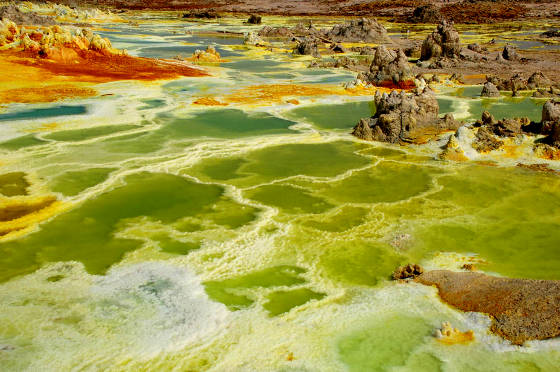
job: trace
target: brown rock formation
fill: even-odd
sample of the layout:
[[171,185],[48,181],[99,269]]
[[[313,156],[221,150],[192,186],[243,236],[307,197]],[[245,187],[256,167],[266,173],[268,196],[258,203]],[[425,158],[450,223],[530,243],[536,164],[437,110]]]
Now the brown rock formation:
[[417,277],[423,273],[424,271],[422,267],[416,264],[407,264],[407,265],[399,267],[393,272],[392,276],[393,280],[413,279]]
[[293,54],[302,55],[310,55],[314,57],[320,57],[317,40],[310,37],[306,37],[298,41],[296,46],[293,51]]
[[448,22],[444,20],[437,27],[425,40],[422,46],[421,56],[420,60],[425,61],[435,58],[443,57],[452,58],[458,57],[461,50],[461,45],[458,32],[454,28],[453,22]]
[[210,9],[210,10],[201,11],[201,10],[197,11],[193,11],[186,13],[183,14],[182,18],[187,19],[214,19],[221,18],[221,15],[214,11],[215,10]]
[[484,84],[481,94],[482,97],[499,97],[501,96],[499,91],[495,85],[488,81]]
[[491,316],[492,320],[491,331],[510,341],[515,344],[520,345],[529,340],[540,340],[560,336],[560,281],[501,278],[473,272],[455,272],[444,270],[438,270],[423,273],[414,280],[425,285],[436,286],[443,301],[463,311],[471,311],[485,313]]
[[55,20],[51,17],[38,15],[32,12],[22,12],[15,4],[11,4],[6,6],[0,7],[0,19],[9,19],[19,25],[52,25],[56,24]]
[[542,114],[542,130],[543,134],[548,134],[548,137],[544,138],[546,143],[552,146],[560,149],[560,101],[549,100],[543,107]]
[[368,83],[378,86],[393,88],[409,89],[414,87],[414,74],[406,56],[401,48],[395,51],[387,49],[384,45],[380,45],[376,51],[368,72],[360,73],[357,78]]
[[442,20],[442,16],[439,10],[439,8],[432,4],[424,5],[415,8],[411,16],[407,20],[408,22],[413,23],[437,23]]
[[518,59],[519,59],[515,46],[508,44],[504,47],[504,48],[501,54],[502,58],[509,61],[514,61]]
[[362,119],[355,127],[352,134],[361,139],[395,143],[401,141],[410,141],[420,136],[425,132],[440,132],[451,129],[456,129],[461,125],[449,115],[442,119],[438,119],[439,106],[433,93],[428,88],[422,92],[411,94],[393,91],[389,95],[385,93],[381,95],[378,90],[375,97],[375,101],[377,109],[376,113],[373,117]]
[[258,25],[262,23],[262,17],[260,16],[254,15],[256,14],[251,14],[247,22],[249,24],[251,24]]
[[550,87],[554,83],[549,79],[541,72],[535,72],[528,78],[527,85],[529,89],[542,88]]
[[364,42],[368,43],[377,42],[375,43],[389,42],[390,40],[388,36],[387,31],[383,26],[374,19],[363,18],[361,19],[352,21],[348,23],[336,25],[330,30],[325,33],[325,37],[333,41],[342,42]]
[[499,149],[503,145],[503,141],[496,139],[489,130],[485,127],[480,127],[477,132],[475,139],[472,146],[477,151],[481,153],[488,152]]

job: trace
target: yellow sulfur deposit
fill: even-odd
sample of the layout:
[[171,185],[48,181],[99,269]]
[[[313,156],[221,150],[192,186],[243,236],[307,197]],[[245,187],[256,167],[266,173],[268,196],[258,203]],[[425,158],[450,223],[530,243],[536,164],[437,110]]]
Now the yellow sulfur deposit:
[[470,330],[463,332],[456,328],[453,328],[449,322],[443,322],[441,328],[436,330],[434,335],[439,342],[446,344],[465,344],[474,341],[474,331]]

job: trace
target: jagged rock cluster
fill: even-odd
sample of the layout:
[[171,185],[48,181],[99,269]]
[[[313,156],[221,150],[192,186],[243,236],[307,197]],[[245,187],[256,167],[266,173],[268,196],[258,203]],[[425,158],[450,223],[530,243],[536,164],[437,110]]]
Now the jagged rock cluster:
[[248,20],[247,21],[248,24],[259,25],[262,23],[262,17],[254,14],[251,14]]
[[215,11],[213,10],[206,10],[204,11],[193,11],[186,13],[183,14],[182,18],[187,19],[217,19],[223,17]]
[[17,24],[24,25],[43,25],[48,26],[56,24],[56,21],[51,17],[46,16],[38,15],[32,12],[25,12],[21,11],[19,7],[13,4],[11,4],[6,6],[0,7],[0,19],[9,19]]
[[558,29],[554,29],[542,33],[541,35],[545,37],[552,38],[556,37],[560,37],[560,30]]
[[372,62],[368,71],[358,75],[357,79],[377,86],[395,87],[404,88],[410,88],[414,87],[414,74],[406,56],[401,48],[395,51],[387,49],[384,45],[380,45],[376,51]]
[[513,118],[497,120],[488,112],[484,112],[481,118],[473,125],[460,127],[455,134],[451,136],[440,157],[445,159],[464,160],[474,157],[478,154],[482,154],[501,149],[507,140],[522,141],[524,136],[543,136],[540,140],[536,141],[533,150],[538,157],[553,158],[560,156],[560,110],[560,101],[550,100],[543,106],[541,122],[532,122],[527,118]]
[[325,33],[325,37],[333,41],[338,42],[385,42],[389,41],[387,30],[379,23],[374,19],[361,18],[361,19],[352,21],[349,23],[336,25]]
[[313,37],[318,38],[324,36],[324,31],[315,28],[313,24],[306,25],[302,23],[298,23],[295,27],[273,27],[266,25],[258,32],[258,35],[262,37],[283,38],[306,37]]
[[[455,67],[465,62],[470,62],[477,63],[489,61],[488,50],[476,43],[470,44],[465,48],[461,45],[459,34],[455,28],[453,22],[448,22],[443,20],[431,34],[427,36],[422,45],[418,65],[435,69]],[[515,50],[510,48],[506,54],[509,58],[514,58]],[[506,61],[502,56],[503,52],[500,56],[501,60]]]
[[519,59],[519,57],[517,53],[517,49],[513,45],[507,44],[504,48],[501,54],[498,55],[498,60],[515,61]]
[[408,22],[413,23],[437,23],[442,20],[442,16],[439,10],[439,8],[432,4],[424,5],[415,8],[411,16],[407,20]]
[[318,43],[316,39],[311,37],[305,37],[305,38],[297,40],[297,45],[293,50],[293,54],[302,55],[310,55],[314,57],[320,57],[319,48]]
[[244,41],[244,45],[263,46],[265,45],[265,42],[259,37],[257,33],[253,32],[248,32],[245,36]]
[[481,94],[482,97],[499,97],[501,96],[499,90],[492,82],[488,81],[484,84]]
[[493,96],[486,94],[494,90],[492,86],[496,88],[499,91],[511,91],[515,97],[518,91],[538,89],[532,96],[539,98],[553,96],[560,93],[560,87],[556,87],[553,82],[540,72],[534,72],[527,80],[517,73],[509,78],[503,78],[496,76],[487,76],[487,82],[484,87],[482,96]]
[[214,47],[210,45],[205,51],[201,50],[197,50],[192,54],[191,60],[196,63],[217,63],[222,62],[221,55]]
[[392,279],[395,280],[413,279],[422,274],[424,270],[420,265],[414,264],[406,264],[408,265],[398,267],[392,274]]
[[543,107],[542,116],[542,126],[541,133],[549,136],[545,140],[546,143],[550,145],[560,149],[560,101],[555,101],[551,100],[546,103]]
[[294,28],[265,26],[258,32],[259,36],[264,37],[292,38],[297,37],[312,37],[327,43],[340,42],[374,42],[381,43],[390,41],[386,29],[374,19],[369,19],[363,18],[363,19],[352,21],[348,23],[335,25],[331,29],[321,30],[315,28],[312,24],[307,26],[301,23],[297,24]]
[[23,47],[24,51],[36,54],[43,57],[65,57],[61,54],[65,50],[90,50],[102,52],[111,50],[111,44],[109,40],[98,35],[87,29],[83,29],[67,26],[63,27],[57,25],[39,30],[27,30],[18,28],[15,23],[7,19],[0,20],[0,45],[8,49],[14,49]]
[[361,139],[395,143],[401,141],[410,141],[417,133],[429,128],[439,131],[457,129],[460,124],[454,120],[451,115],[447,115],[442,119],[438,118],[439,106],[434,94],[426,87],[422,92],[408,94],[403,91],[399,92],[393,91],[389,94],[376,92],[375,101],[377,112],[373,117],[361,119],[359,123],[354,127],[352,134]]
[[426,38],[422,46],[420,60],[425,61],[435,58],[443,57],[452,58],[459,57],[461,50],[461,45],[459,37],[459,34],[454,27],[453,22],[448,22],[444,20],[438,25],[436,30]]
[[[313,60],[309,65],[310,68],[343,68],[351,70],[356,70],[362,66],[359,60],[345,56],[341,56],[332,60]],[[362,84],[366,84],[363,81]],[[355,82],[358,83],[358,80]]]

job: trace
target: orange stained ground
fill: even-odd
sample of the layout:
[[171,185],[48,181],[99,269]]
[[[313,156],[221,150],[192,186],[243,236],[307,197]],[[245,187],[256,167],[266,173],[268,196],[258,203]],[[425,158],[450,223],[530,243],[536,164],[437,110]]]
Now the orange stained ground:
[[224,101],[234,104],[263,105],[285,102],[296,99],[293,97],[306,97],[335,95],[358,96],[374,94],[376,90],[380,90],[389,92],[389,89],[379,88],[361,88],[345,89],[341,86],[286,84],[273,84],[269,85],[256,85],[240,89],[227,96],[223,97]]
[[91,87],[92,84],[123,80],[138,80],[147,81],[173,79],[183,76],[208,76],[204,70],[192,67],[183,62],[151,59],[97,52],[93,51],[79,51],[69,48],[64,48],[59,55],[55,55],[53,59],[39,58],[32,54],[20,51],[0,51],[0,68],[3,72],[0,76],[0,103],[26,103],[51,102],[67,98],[80,97],[87,97],[96,95],[97,91]]
[[9,89],[0,89],[0,103],[29,103],[52,102],[58,101],[66,98],[81,97],[89,97],[97,95],[97,90],[91,88],[72,84],[58,84],[54,85],[45,85],[38,87],[24,87]]
[[211,106],[226,106],[229,104],[227,103],[221,102],[216,99],[212,97],[201,97],[192,102],[196,105]]
[[51,59],[37,58],[32,54],[23,52],[14,52],[15,56],[20,57],[15,62],[21,65],[38,68],[49,72],[53,74],[74,77],[74,81],[89,82],[106,82],[122,80],[162,80],[171,79],[183,76],[195,77],[208,75],[205,71],[188,65],[180,61],[163,60],[129,56],[125,54],[116,54],[87,50],[77,50],[70,48],[63,48],[57,55],[53,55]]

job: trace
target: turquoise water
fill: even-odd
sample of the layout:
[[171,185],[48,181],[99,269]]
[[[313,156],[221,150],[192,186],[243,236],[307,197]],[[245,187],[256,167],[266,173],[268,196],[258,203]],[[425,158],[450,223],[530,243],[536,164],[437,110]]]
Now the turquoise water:
[[87,108],[84,106],[76,106],[63,105],[59,106],[45,108],[38,108],[30,110],[25,110],[17,111],[10,113],[0,114],[0,121],[14,121],[18,120],[39,119],[43,119],[62,116],[69,116],[83,114],[87,113]]
[[309,122],[318,128],[323,129],[342,129],[349,130],[354,127],[361,118],[375,115],[375,105],[370,101],[363,102],[352,102],[341,104],[321,105],[306,107],[295,109],[290,112],[289,117],[293,117],[303,121]]

